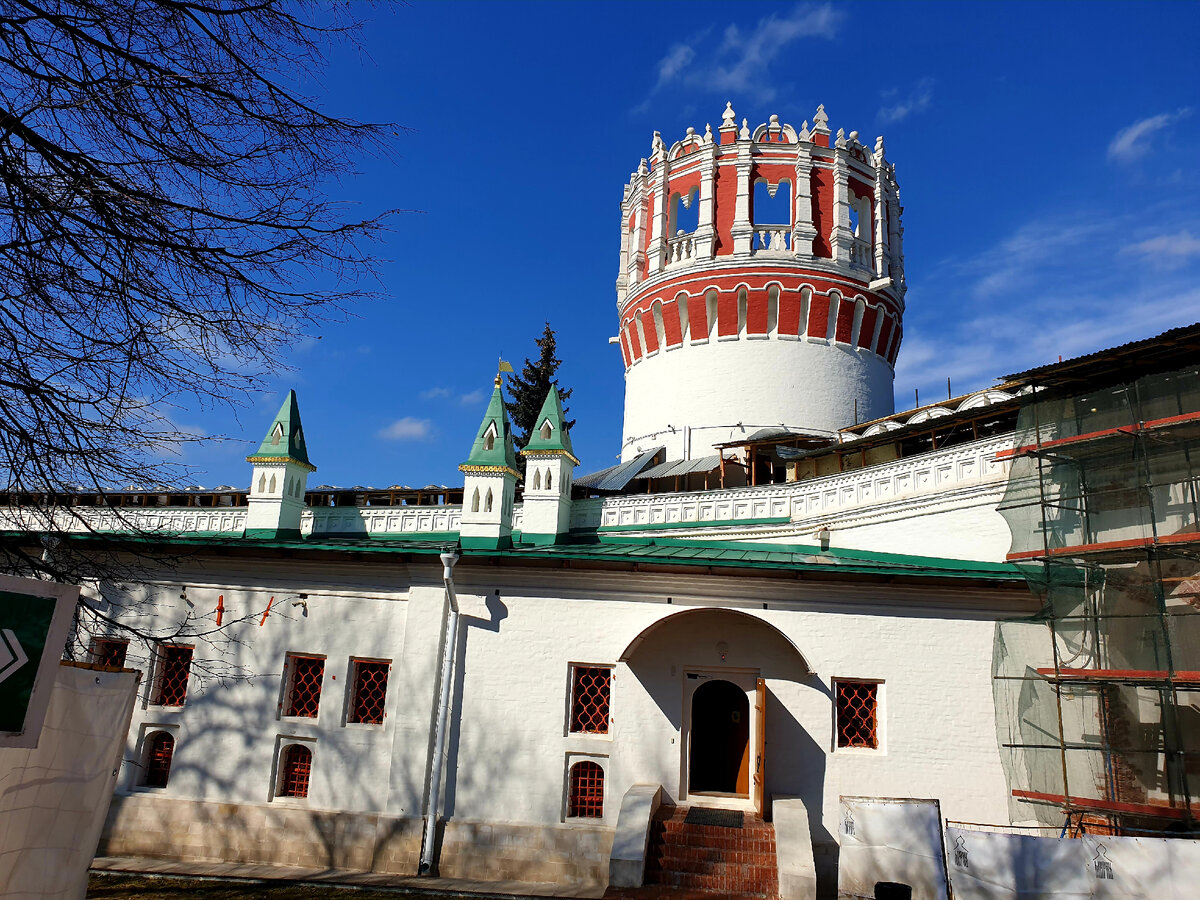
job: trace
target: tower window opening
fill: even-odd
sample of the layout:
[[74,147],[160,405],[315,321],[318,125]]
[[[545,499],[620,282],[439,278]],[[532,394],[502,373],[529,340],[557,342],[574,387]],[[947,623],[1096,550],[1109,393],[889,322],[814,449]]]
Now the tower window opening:
[[491,425],[484,436],[484,449],[489,451],[494,448],[495,436],[495,429]]
[[150,736],[146,744],[146,749],[143,762],[143,773],[141,784],[146,787],[164,788],[168,784],[175,743],[174,739],[169,733],[162,731],[157,731]]
[[652,306],[651,311],[659,346],[661,348],[665,348],[667,344],[664,319],[663,318],[663,310],[661,301],[656,300]]
[[473,494],[472,503],[472,512],[478,512],[480,507],[480,496],[478,488],[476,488]]
[[737,333],[740,335],[746,334],[747,318],[748,296],[745,287],[738,290],[737,303]]
[[604,771],[598,763],[588,760],[576,763],[571,767],[569,775],[568,808],[568,817],[603,818]]
[[708,337],[710,338],[715,334],[717,326],[718,308],[718,293],[715,289],[707,292],[705,299],[708,331]]
[[281,772],[279,796],[283,797],[304,798],[308,796],[311,774],[312,754],[310,749],[300,744],[290,744],[284,749]]
[[546,471],[545,484],[545,489],[549,491],[552,489],[552,478],[550,469],[548,468]]
[[289,679],[287,705],[284,716],[295,717],[316,718],[319,710],[325,660],[317,657],[289,654],[287,661]]
[[785,250],[790,239],[792,187],[789,179],[783,179],[773,186],[764,178],[759,178],[754,184],[752,199],[752,220],[754,228],[760,230],[770,229],[776,233],[763,235],[756,231],[752,239],[752,250]]
[[550,440],[552,436],[552,427],[548,419],[542,425],[540,433],[543,440]]
[[486,495],[485,499],[484,512],[491,512],[493,507],[493,494],[490,488]]
[[690,324],[688,310],[688,298],[686,293],[682,293],[677,296],[677,311],[680,318],[681,334],[681,340],[685,342],[689,340],[690,334]]
[[699,187],[693,187],[684,194],[676,193],[672,194],[669,202],[668,235],[673,238],[681,234],[692,234],[697,230],[699,222]]
[[770,285],[767,291],[767,333],[772,336],[776,336],[778,332],[779,302],[780,296],[780,289],[778,285]]
[[532,486],[532,490],[541,490],[541,471],[535,468]]

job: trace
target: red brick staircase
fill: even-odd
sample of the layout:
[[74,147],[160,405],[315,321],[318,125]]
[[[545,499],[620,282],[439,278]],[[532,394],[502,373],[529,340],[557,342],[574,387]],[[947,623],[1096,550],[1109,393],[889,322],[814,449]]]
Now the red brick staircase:
[[611,889],[604,895],[605,900],[718,900],[773,900],[779,891],[773,827],[754,815],[746,814],[742,828],[685,823],[687,807],[663,807],[652,821],[645,876],[645,886],[641,888]]

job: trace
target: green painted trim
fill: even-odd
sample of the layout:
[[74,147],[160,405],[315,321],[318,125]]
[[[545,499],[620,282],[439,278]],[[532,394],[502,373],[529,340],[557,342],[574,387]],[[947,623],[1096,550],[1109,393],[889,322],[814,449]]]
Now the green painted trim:
[[[736,519],[667,523],[654,523],[635,525],[598,526],[594,531],[601,533],[610,533],[705,528],[719,528],[739,526],[752,526],[786,524],[791,521],[790,516],[768,517],[753,519]],[[593,529],[579,529],[572,532],[576,534],[593,532]]]
[[523,533],[519,541],[513,541],[516,543],[537,546],[542,546],[555,545],[561,543],[566,537],[566,535],[558,534],[547,534]]
[[303,539],[299,529],[249,529],[245,529],[242,536],[249,540],[298,541]]
[[460,537],[459,543],[463,550],[482,550],[505,551],[512,549],[512,538],[508,534],[497,538],[485,537]]

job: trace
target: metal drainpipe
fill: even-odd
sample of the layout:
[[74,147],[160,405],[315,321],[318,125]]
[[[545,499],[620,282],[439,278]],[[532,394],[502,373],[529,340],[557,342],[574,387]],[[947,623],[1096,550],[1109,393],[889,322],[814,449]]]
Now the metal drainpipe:
[[459,613],[453,578],[453,568],[461,556],[456,550],[443,552],[440,556],[444,568],[443,577],[448,608],[445,629],[444,649],[440,673],[440,695],[435,724],[434,741],[431,750],[429,799],[425,818],[422,848],[418,874],[427,875],[432,874],[436,836],[436,823],[439,806],[447,727],[458,631]]

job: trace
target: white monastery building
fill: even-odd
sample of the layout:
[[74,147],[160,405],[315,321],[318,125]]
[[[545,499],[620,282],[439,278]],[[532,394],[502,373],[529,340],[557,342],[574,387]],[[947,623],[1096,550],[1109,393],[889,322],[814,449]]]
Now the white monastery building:
[[[517,454],[498,378],[476,436],[463,435],[462,487],[366,489],[317,486],[294,392],[248,460],[249,487],[179,492],[131,491],[106,507],[80,496],[59,517],[68,541],[173,555],[137,583],[98,583],[91,602],[126,627],[95,638],[94,661],[136,668],[145,674],[100,855],[318,866],[400,875],[424,874],[618,889],[653,883],[720,896],[835,896],[845,797],[938,799],[944,819],[1007,825],[1060,814],[1061,801],[1014,798],[1017,784],[998,735],[992,661],[998,622],[1035,615],[1043,602],[1008,556],[1015,540],[999,507],[1009,486],[1018,416],[1042,381],[1013,375],[992,389],[893,415],[893,367],[901,343],[905,288],[899,189],[883,143],[831,131],[823,108],[799,128],[771,119],[752,129],[728,107],[718,130],[654,143],[623,192],[617,306],[627,396],[619,465],[580,476],[557,392],[547,396],[531,442]],[[724,815],[742,822],[743,863],[686,866],[670,846]],[[173,634],[165,643],[146,643],[140,633]]]

